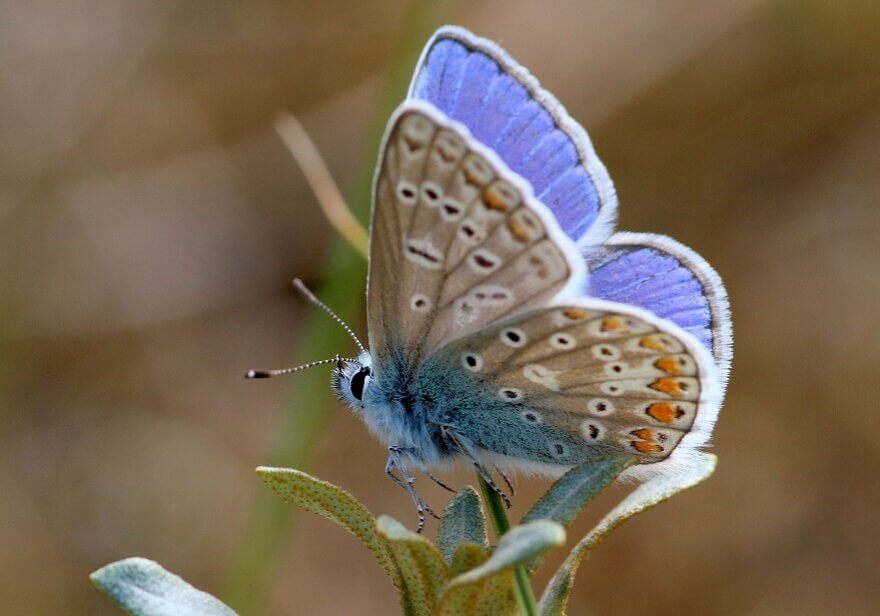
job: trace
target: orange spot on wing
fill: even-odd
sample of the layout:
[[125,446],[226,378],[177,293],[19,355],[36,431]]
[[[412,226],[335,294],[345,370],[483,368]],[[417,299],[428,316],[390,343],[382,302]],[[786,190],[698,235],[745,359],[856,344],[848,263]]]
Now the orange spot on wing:
[[585,310],[577,308],[568,308],[563,311],[563,315],[567,318],[573,320],[580,320],[586,317],[587,313]]
[[515,239],[521,242],[526,242],[530,238],[526,230],[517,220],[513,218],[509,218],[507,222],[508,227]]
[[669,374],[678,375],[682,373],[679,367],[679,363],[678,358],[672,355],[668,355],[658,360],[654,363],[655,367]]
[[670,424],[684,415],[684,411],[677,408],[667,402],[656,402],[658,403],[651,404],[646,411],[645,413],[657,421],[666,424]]
[[654,434],[650,429],[646,428],[635,429],[629,433],[644,441],[649,442],[653,442],[654,438]]
[[483,193],[483,201],[486,207],[491,210],[495,210],[501,212],[506,212],[509,206],[503,199],[499,189],[496,187],[491,187]]
[[601,326],[601,331],[605,332],[610,331],[614,331],[622,329],[624,327],[624,323],[622,319],[616,316],[610,316],[603,319]]
[[666,347],[663,341],[660,337],[656,335],[652,335],[646,336],[639,341],[639,345],[644,348],[647,348],[658,351],[664,351]]
[[653,389],[674,397],[679,397],[683,395],[685,391],[685,388],[679,379],[672,377],[663,377],[648,385]]
[[640,453],[647,454],[660,453],[665,449],[661,446],[643,441],[631,441],[631,445]]

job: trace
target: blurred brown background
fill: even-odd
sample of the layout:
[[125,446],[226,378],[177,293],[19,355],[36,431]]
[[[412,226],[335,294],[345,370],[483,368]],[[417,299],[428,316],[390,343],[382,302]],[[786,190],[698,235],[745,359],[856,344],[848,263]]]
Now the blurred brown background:
[[[0,2],[0,414],[0,611],[5,614],[111,614],[117,611],[88,585],[87,572],[129,554],[149,557],[220,597],[256,495],[265,489],[251,469],[265,461],[296,383],[243,381],[244,369],[287,365],[308,309],[287,283],[294,274],[316,283],[333,234],[271,125],[279,108],[299,115],[344,187],[360,167],[367,128],[393,51],[405,33],[408,2],[139,2],[134,1]],[[877,614],[880,603],[880,425],[878,415],[880,351],[880,5],[874,1],[764,0],[533,3],[492,1],[457,4],[443,19],[497,40],[530,69],[588,129],[618,188],[622,229],[668,233],[699,251],[721,272],[730,293],[735,323],[735,359],[728,399],[714,436],[720,469],[709,482],[635,519],[609,538],[580,570],[571,614]],[[268,612],[272,614],[389,614],[397,612],[397,595],[357,541],[324,520],[304,515],[285,536]],[[410,501],[383,476],[384,451],[345,410],[333,406],[309,471],[350,489],[373,510],[413,523]],[[569,533],[572,541],[625,492],[618,487],[595,503]],[[548,484],[521,479],[515,518]],[[426,486],[427,499],[441,505],[446,496]],[[362,294],[364,280],[350,280],[352,297]],[[472,480],[462,472],[451,479],[458,486]]]

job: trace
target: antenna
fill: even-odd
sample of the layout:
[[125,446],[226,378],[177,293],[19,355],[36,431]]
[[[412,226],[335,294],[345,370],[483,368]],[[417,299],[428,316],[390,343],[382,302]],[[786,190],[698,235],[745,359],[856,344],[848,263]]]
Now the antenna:
[[336,313],[314,295],[298,277],[293,282],[294,287],[310,302],[324,311],[344,329],[354,341],[363,354],[367,353],[365,348],[353,331]]
[[347,358],[341,358],[338,354],[334,357],[315,361],[295,367],[275,370],[250,370],[245,374],[245,378],[250,379],[257,379],[268,378],[290,374],[299,371],[309,368],[334,362],[340,365],[344,361],[354,361],[353,359]]

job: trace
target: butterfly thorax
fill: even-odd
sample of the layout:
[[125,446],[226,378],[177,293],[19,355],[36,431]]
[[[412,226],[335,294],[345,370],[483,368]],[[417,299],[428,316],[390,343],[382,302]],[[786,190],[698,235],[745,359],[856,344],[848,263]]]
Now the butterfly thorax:
[[[441,420],[445,406],[442,400],[445,388],[431,387],[431,379],[408,368],[402,356],[379,360],[363,356],[339,370],[334,382],[334,388],[341,399],[346,402],[365,422],[370,430],[384,445],[405,450],[413,462],[428,466],[441,465],[455,453],[444,433],[444,426]],[[368,369],[369,373],[359,399],[351,389],[357,374]]]
[[[461,410],[485,408],[485,401],[478,387],[466,377],[449,373],[443,364],[432,361],[423,362],[418,368],[412,369],[403,354],[399,353],[388,358],[376,359],[365,354],[353,361],[344,362],[334,373],[332,385],[339,399],[345,402],[367,425],[370,430],[385,446],[401,448],[415,464],[427,467],[443,466],[461,453],[461,443],[455,440],[463,428]],[[483,443],[473,443],[478,449]]]

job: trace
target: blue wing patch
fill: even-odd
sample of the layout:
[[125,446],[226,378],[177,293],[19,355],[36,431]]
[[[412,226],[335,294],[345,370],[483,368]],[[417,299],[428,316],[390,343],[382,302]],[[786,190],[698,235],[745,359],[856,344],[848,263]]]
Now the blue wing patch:
[[566,234],[584,248],[599,245],[611,232],[615,221],[617,201],[611,180],[594,151],[586,132],[567,113],[560,103],[540,86],[536,79],[495,44],[455,26],[440,29],[426,46],[410,87],[410,98],[427,100],[450,117],[466,125],[476,139],[496,152],[508,166],[531,184],[536,197],[551,209]]

